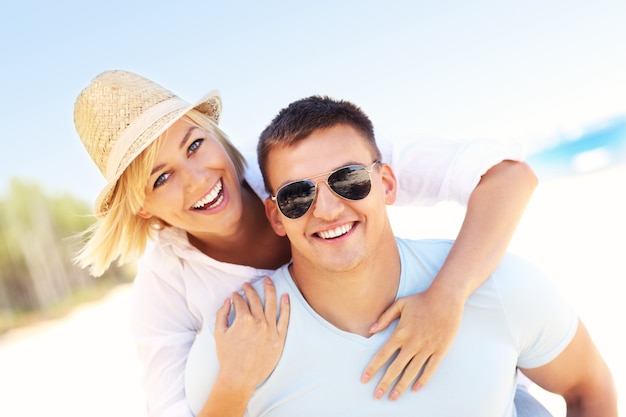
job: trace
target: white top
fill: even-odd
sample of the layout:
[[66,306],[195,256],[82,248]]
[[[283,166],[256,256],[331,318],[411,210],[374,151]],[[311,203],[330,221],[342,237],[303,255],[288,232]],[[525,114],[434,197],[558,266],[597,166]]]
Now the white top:
[[[138,347],[138,355],[143,368],[142,377],[150,417],[192,417],[185,399],[183,381],[186,358],[197,332],[207,322],[215,322],[215,313],[225,298],[247,281],[256,280],[275,272],[217,261],[203,254],[189,243],[185,232],[179,229],[167,228],[159,233],[158,240],[138,262],[138,271],[134,284],[134,298],[132,316],[132,331]],[[481,177],[488,169],[505,159],[522,160],[525,155],[525,148],[518,144],[503,144],[491,142],[453,142],[439,140],[426,142],[379,144],[383,153],[383,161],[392,164],[399,181],[399,194],[397,204],[426,205],[441,201],[452,200],[465,205]],[[245,179],[262,199],[268,198],[254,157],[247,160],[250,166]]]
[[[449,351],[428,384],[417,393],[407,392],[396,401],[374,400],[373,392],[381,372],[368,384],[359,383],[359,377],[368,362],[388,338],[396,323],[382,333],[367,338],[338,329],[315,312],[304,299],[290,276],[287,266],[281,268],[272,276],[277,293],[289,293],[291,307],[286,342],[280,361],[268,379],[259,385],[249,402],[246,416],[254,417],[361,416],[443,416],[515,416],[516,367],[534,368],[548,363],[560,354],[571,341],[576,331],[578,320],[574,310],[560,296],[539,270],[519,257],[507,254],[494,273],[468,299],[459,331]],[[430,240],[414,241],[397,239],[401,258],[401,274],[397,298],[427,289],[446,258],[452,241]],[[186,371],[187,398],[195,414],[202,407],[218,371],[213,334],[213,324],[208,323],[189,353]],[[261,295],[264,287],[259,283],[255,286]]]

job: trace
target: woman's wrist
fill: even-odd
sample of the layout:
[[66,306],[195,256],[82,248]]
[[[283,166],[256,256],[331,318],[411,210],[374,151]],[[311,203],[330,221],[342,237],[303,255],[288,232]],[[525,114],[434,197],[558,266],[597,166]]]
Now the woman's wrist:
[[465,303],[475,288],[471,285],[469,279],[458,279],[458,276],[453,276],[444,273],[443,268],[436,277],[427,291],[431,293],[440,299],[445,300],[449,303],[455,303],[461,305],[465,304]]
[[221,395],[235,398],[244,399],[246,402],[252,395],[256,388],[256,384],[251,381],[247,376],[237,375],[233,375],[227,372],[219,372],[214,385],[215,388],[219,387]]

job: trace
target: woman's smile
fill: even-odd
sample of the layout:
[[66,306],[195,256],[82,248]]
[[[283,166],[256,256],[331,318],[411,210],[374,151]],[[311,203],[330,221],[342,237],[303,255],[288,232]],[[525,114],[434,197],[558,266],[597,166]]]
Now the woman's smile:
[[193,205],[191,209],[196,210],[206,210],[214,208],[224,201],[223,184],[221,177],[215,186],[215,187],[200,200]]

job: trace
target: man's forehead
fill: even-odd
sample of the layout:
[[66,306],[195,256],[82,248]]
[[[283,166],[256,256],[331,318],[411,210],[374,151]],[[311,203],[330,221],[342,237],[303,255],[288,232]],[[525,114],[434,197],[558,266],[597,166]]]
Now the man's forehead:
[[323,134],[312,135],[288,147],[279,147],[272,149],[268,156],[268,172],[271,184],[277,188],[289,182],[313,177],[322,173],[329,172],[341,167],[349,165],[358,165],[369,166],[373,160],[372,152],[363,138],[341,139],[334,135],[327,135]]

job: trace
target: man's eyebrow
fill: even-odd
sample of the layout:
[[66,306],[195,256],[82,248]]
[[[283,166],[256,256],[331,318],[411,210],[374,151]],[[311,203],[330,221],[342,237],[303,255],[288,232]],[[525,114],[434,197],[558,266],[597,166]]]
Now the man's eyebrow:
[[[179,145],[179,149],[182,149],[185,145],[194,130],[198,128],[199,127],[194,126],[190,126],[190,127],[185,134],[182,139]],[[156,166],[155,166],[151,172],[150,177],[163,168],[164,164],[160,164]]]

